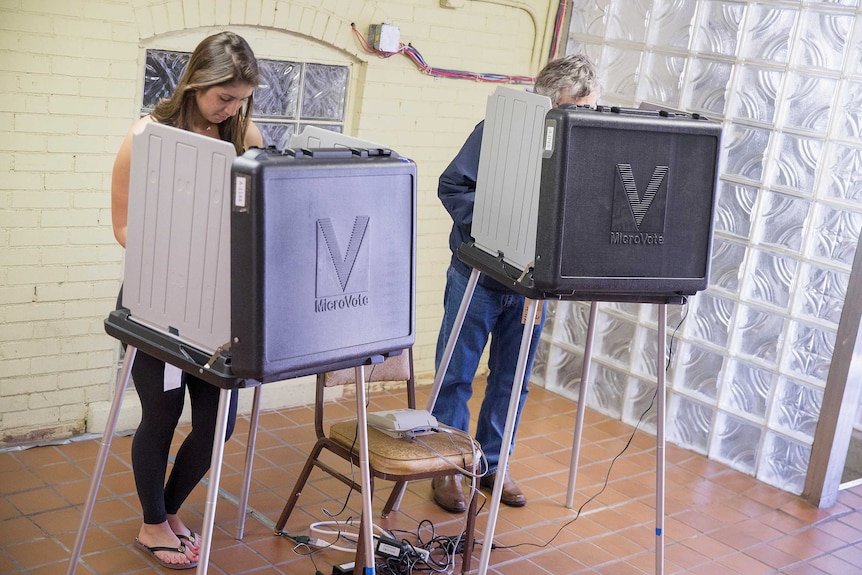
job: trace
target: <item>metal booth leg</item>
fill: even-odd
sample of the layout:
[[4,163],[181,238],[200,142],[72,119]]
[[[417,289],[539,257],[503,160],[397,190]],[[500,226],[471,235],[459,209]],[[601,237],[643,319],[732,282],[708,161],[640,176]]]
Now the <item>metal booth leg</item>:
[[[523,381],[526,374],[526,367],[534,326],[533,321],[528,319],[524,325],[520,350],[513,383],[506,423],[504,430],[498,463],[498,471],[506,469],[508,464],[509,451],[514,435],[515,421],[520,401],[520,395]],[[503,481],[495,481],[489,511],[488,523],[485,531],[479,567],[479,575],[486,575],[493,543],[493,539],[503,486]],[[539,304],[539,300],[529,300],[529,306],[526,318],[535,318]]]
[[243,475],[242,486],[238,504],[238,510],[237,521],[238,525],[235,537],[238,540],[242,540],[243,536],[247,510],[256,440],[258,430],[260,406],[260,402],[262,391],[262,385],[258,385],[254,391],[253,402],[247,442],[246,456]]
[[137,349],[127,345],[123,366],[117,377],[114,397],[100,446],[81,520],[67,569],[67,575],[74,575],[78,564],[102,477],[117,424],[121,407]]
[[361,525],[360,530],[363,537],[360,538],[355,564],[358,568],[361,561],[364,563],[362,572],[354,570],[357,575],[375,575],[373,544],[370,465],[368,454],[368,441],[366,408],[365,375],[363,366],[356,366],[355,371],[356,393],[357,427],[362,503]]
[[[443,379],[448,369],[449,364],[480,274],[479,270],[473,268],[441,361],[435,374],[434,382],[427,405],[427,410],[432,411],[437,399]],[[490,558],[490,554],[502,491],[503,482],[496,482],[491,497],[488,525],[485,534],[487,544],[483,545],[478,574],[486,575]],[[521,385],[513,385],[498,464],[498,468],[505,468],[508,464],[509,450],[514,434],[514,424],[520,401]],[[523,382],[526,370],[526,365],[533,333],[533,322],[526,321],[524,328],[514,382]],[[530,300],[527,317],[534,317],[538,310],[539,300]]]
[[665,467],[666,463],[665,448],[665,424],[666,382],[665,378],[666,358],[666,338],[667,304],[659,304],[658,312],[657,394],[656,449],[656,575],[662,575],[664,571],[664,530],[665,508]]
[[451,332],[448,339],[441,362],[436,371],[432,388],[426,408],[429,412],[433,411],[442,383],[444,377],[447,371],[454,349],[456,343],[474,292],[480,273],[477,269],[473,269],[472,271]]
[[201,536],[202,536],[198,567],[196,571],[197,575],[206,575],[208,567],[214,524],[217,499],[224,453],[225,437],[227,429],[231,390],[222,388],[220,392],[218,411],[214,436],[208,487],[206,501],[206,505]]
[[[655,563],[656,575],[664,575],[664,539],[666,470],[665,437],[666,381],[665,366],[667,359],[666,338],[667,304],[658,304],[658,336],[656,408],[657,413],[656,430],[656,540]],[[572,508],[573,504],[578,461],[586,401],[586,386],[592,350],[597,311],[597,303],[592,301],[586,340],[573,443],[566,507]]]
[[589,319],[584,351],[577,409],[573,438],[567,494],[565,506],[571,510],[573,506],[580,448],[584,422],[588,385],[589,370],[590,370],[598,303],[593,300],[590,307]]

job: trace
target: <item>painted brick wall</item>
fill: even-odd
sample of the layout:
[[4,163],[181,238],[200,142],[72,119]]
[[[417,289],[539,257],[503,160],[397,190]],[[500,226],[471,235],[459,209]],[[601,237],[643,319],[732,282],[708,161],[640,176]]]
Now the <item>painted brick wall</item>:
[[[349,0],[283,1],[271,0],[5,0],[0,3],[0,221],[0,445],[100,431],[113,394],[120,344],[103,332],[103,320],[114,306],[122,272],[123,251],[113,240],[110,217],[110,175],[114,154],[141,106],[143,52],[148,48],[191,50],[206,34],[229,28],[246,37],[258,56],[350,65],[352,71],[347,134],[387,144],[417,163],[419,178],[419,221],[417,287],[417,372],[430,379],[440,317],[450,220],[436,198],[436,179],[483,113],[494,84],[428,76],[403,54],[383,59],[363,52],[350,27],[351,22],[365,35],[370,24],[385,22],[399,27],[402,42],[414,44],[431,67],[532,76],[545,61],[556,1]],[[264,407],[294,404],[312,399],[309,380],[266,385]],[[134,393],[127,394],[120,428],[133,428],[137,421]],[[246,408],[250,400],[243,391],[240,404]]]

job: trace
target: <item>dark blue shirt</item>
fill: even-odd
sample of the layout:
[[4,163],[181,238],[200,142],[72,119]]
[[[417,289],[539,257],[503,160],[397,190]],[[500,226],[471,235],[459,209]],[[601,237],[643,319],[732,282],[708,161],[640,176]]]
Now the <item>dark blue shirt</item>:
[[[438,184],[438,197],[454,221],[449,238],[449,246],[452,253],[451,266],[467,277],[471,274],[472,268],[458,259],[457,252],[462,243],[474,241],[471,232],[475,194],[484,122],[483,120],[473,130],[458,153],[441,175]],[[479,285],[496,291],[515,292],[484,274],[479,279]]]

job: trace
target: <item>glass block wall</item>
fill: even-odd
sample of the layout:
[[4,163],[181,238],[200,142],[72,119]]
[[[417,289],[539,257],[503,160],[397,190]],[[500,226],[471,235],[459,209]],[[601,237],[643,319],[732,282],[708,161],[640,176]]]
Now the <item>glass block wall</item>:
[[[705,115],[723,122],[723,145],[709,289],[692,297],[686,306],[669,306],[667,330],[671,354],[668,376],[667,439],[793,493],[801,493],[857,239],[862,227],[862,12],[858,1],[574,0],[567,52],[585,51],[597,61],[604,87],[600,103],[633,106],[644,100]],[[591,407],[634,425],[655,394],[657,314],[653,305],[599,303],[588,402]],[[552,305],[533,376],[547,386],[576,399],[590,304],[566,301]],[[648,412],[644,427],[655,429],[653,411]]]
[[[262,133],[265,145],[272,145],[279,149],[287,148],[292,134],[301,132],[306,124],[338,132],[343,132],[350,70],[344,66],[259,59],[260,83],[255,92],[255,107],[252,116]],[[146,50],[142,114],[148,113],[159,100],[172,95],[190,58],[191,53],[162,50]]]

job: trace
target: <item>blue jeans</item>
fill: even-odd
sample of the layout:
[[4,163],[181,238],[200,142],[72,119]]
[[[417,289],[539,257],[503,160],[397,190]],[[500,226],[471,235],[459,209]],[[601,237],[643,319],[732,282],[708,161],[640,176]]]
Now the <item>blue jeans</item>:
[[[469,432],[470,416],[468,401],[472,395],[472,384],[484,349],[490,336],[491,340],[489,354],[487,386],[478,417],[476,437],[488,460],[490,474],[496,472],[520,348],[524,325],[522,321],[525,297],[514,292],[498,292],[477,284],[468,309],[432,414],[442,423]],[[439,367],[462,300],[468,284],[468,278],[450,266],[447,272],[447,282],[444,294],[444,315],[437,344],[435,367]],[[528,392],[528,383],[545,316],[545,309],[542,305],[542,322],[534,327],[515,425],[515,432]],[[514,439],[509,448],[510,455],[514,448]]]

